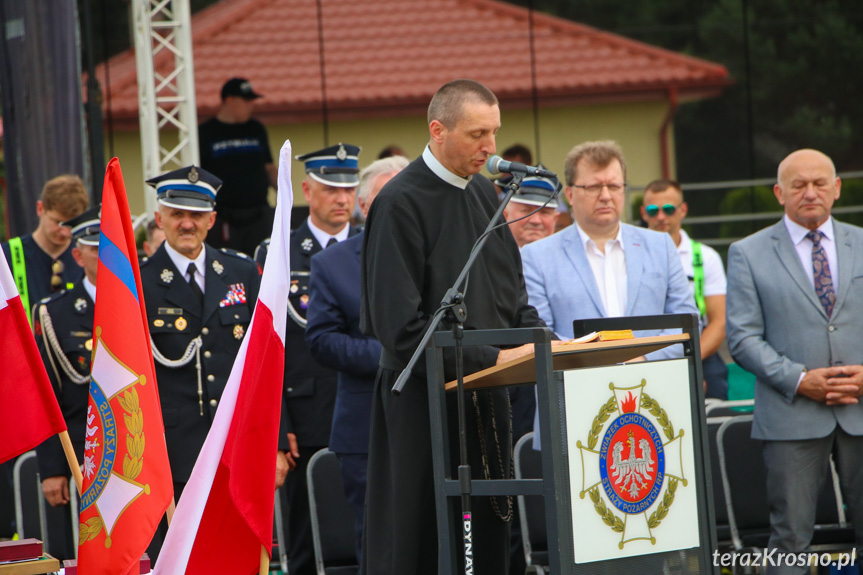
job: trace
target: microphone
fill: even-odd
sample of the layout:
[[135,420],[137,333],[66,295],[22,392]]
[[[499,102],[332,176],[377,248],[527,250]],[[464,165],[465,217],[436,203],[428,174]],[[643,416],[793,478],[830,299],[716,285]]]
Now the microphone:
[[487,169],[493,175],[497,175],[501,173],[518,173],[530,176],[535,176],[547,178],[557,178],[556,174],[546,169],[538,167],[526,165],[522,163],[507,161],[494,154],[487,162]]

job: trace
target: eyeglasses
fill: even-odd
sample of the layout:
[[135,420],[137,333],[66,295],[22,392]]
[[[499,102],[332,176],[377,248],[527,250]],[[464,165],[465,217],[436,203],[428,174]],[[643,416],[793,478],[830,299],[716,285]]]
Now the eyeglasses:
[[65,268],[63,261],[57,260],[52,263],[51,290],[54,291],[58,290],[62,288],[64,284],[61,274],[64,272]]
[[587,194],[596,195],[600,194],[603,188],[607,188],[609,192],[613,194],[621,192],[625,188],[626,184],[618,184],[614,183],[610,184],[598,184],[582,185],[573,184],[573,187],[583,189]]
[[671,216],[674,215],[678,207],[683,204],[675,205],[668,203],[670,204],[665,204],[661,207],[655,204],[652,204],[644,206],[645,212],[648,217],[656,217],[661,209],[665,215]]

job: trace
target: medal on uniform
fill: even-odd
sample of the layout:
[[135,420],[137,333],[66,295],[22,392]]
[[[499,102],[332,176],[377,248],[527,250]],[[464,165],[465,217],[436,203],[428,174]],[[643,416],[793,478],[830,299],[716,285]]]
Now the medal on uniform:
[[177,330],[181,331],[185,330],[188,324],[187,320],[183,317],[179,317],[175,322],[175,326]]
[[160,319],[156,319],[153,321],[153,325],[156,327],[160,327],[164,326],[165,323],[164,320]]
[[212,266],[214,270],[218,275],[222,275],[224,272],[224,266],[217,260],[212,261]]
[[299,288],[298,283],[295,279],[291,284],[290,289],[290,293],[294,294],[298,292]]
[[79,298],[75,301],[74,306],[76,310],[76,311],[81,312],[85,310],[87,306],[87,301],[83,298]]
[[309,296],[308,294],[303,294],[300,298],[300,305],[302,309],[306,309],[308,308]]
[[244,332],[244,326],[238,324],[234,326],[233,331],[233,335],[235,339],[240,340],[243,338]]
[[160,276],[161,280],[165,283],[170,284],[172,281],[174,276],[173,271],[172,271],[168,269],[163,269]]
[[93,347],[93,344],[92,339],[87,339],[85,342],[84,346],[87,351],[92,351]]

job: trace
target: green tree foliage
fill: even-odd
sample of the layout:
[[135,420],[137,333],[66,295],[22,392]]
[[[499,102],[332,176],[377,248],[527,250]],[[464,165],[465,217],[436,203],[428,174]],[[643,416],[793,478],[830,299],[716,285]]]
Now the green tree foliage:
[[863,3],[855,0],[555,0],[520,0],[513,2],[628,37],[726,65],[735,81],[719,98],[681,105],[675,121],[678,175],[682,181],[728,180],[773,175],[779,161],[789,152],[802,147],[818,148],[832,157],[840,171],[860,169],[863,162],[859,150],[863,149],[863,131],[854,128],[863,125],[863,108],[858,104],[863,82],[858,72],[863,66]]

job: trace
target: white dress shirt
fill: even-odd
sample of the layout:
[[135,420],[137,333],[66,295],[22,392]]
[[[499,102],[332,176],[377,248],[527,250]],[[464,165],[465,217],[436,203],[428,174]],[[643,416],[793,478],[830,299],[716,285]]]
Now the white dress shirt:
[[314,225],[309,217],[307,221],[310,230],[317,241],[323,248],[326,248],[331,238],[335,238],[339,242],[346,240],[348,238],[350,225],[346,223],[342,229],[337,234],[332,235],[322,230]]
[[615,238],[606,242],[604,255],[598,248],[596,244],[578,225],[574,223],[584,247],[587,258],[592,270],[606,313],[606,317],[620,317],[625,315],[627,300],[627,274],[624,247],[620,226]]
[[190,263],[194,263],[196,267],[195,279],[200,287],[201,291],[205,293],[205,277],[206,247],[203,246],[198,256],[193,260],[178,252],[165,240],[165,248],[172,261],[182,275],[185,280],[188,281],[187,269]]
[[89,280],[85,275],[83,280],[83,284],[86,291],[95,305],[96,297],[96,286],[91,282]]

